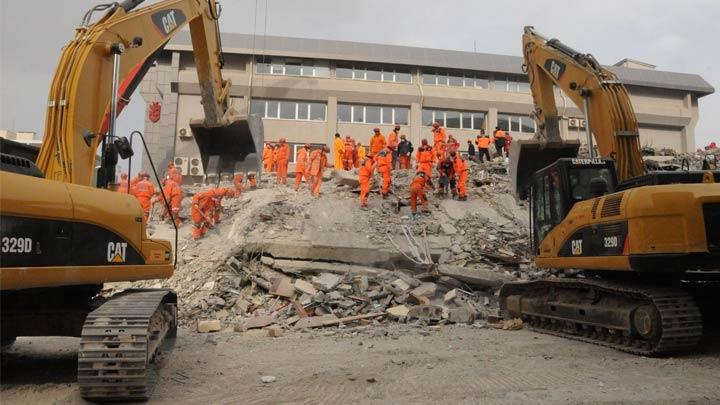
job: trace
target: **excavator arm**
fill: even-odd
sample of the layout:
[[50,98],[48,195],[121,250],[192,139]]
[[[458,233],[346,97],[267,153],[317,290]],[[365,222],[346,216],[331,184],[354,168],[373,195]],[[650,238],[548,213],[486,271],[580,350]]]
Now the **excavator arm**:
[[554,86],[558,87],[588,118],[586,123],[593,135],[601,157],[615,159],[619,181],[645,174],[640,149],[637,120],[626,89],[614,73],[602,67],[593,56],[576,51],[556,39],[549,40],[530,27],[525,27],[523,38],[523,54],[534,102],[534,110],[532,114],[538,125],[538,130],[534,139],[513,143],[515,152],[511,151],[513,174],[519,178],[515,179],[516,191],[520,189],[534,172],[561,157],[574,157],[579,143],[563,141],[560,135],[560,117],[555,103]]
[[[230,128],[238,118],[230,105],[229,96],[230,82],[221,78],[222,59],[218,25],[219,10],[215,0],[164,0],[143,8],[135,9],[144,0],[127,0],[123,2],[96,6],[86,14],[73,39],[64,49],[50,88],[47,109],[44,140],[36,163],[47,179],[91,186],[98,146],[108,132],[111,108],[114,55],[120,54],[117,107],[118,113],[129,101],[129,97],[169,40],[189,24],[205,117],[201,125],[208,128]],[[89,21],[93,11],[106,11],[95,24]]]

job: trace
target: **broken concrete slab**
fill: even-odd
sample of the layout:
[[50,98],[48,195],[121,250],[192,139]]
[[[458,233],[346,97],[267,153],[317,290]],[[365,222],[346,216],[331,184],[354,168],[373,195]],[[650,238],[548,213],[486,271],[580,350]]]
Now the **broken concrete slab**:
[[312,328],[319,327],[323,326],[325,322],[337,320],[339,318],[333,314],[328,314],[326,315],[309,317],[300,319],[294,324],[294,328]]
[[403,305],[399,305],[399,306],[392,307],[388,309],[386,311],[391,317],[396,318],[403,318],[407,316],[410,310],[407,306]]
[[287,277],[281,277],[273,279],[271,287],[269,292],[274,295],[290,298],[294,296],[295,290],[291,279]]
[[452,224],[448,223],[441,223],[441,228],[443,233],[447,235],[456,235],[458,231]]
[[336,286],[340,283],[341,279],[340,277],[334,274],[330,273],[321,273],[320,275],[312,277],[312,283],[318,288],[326,292],[333,290]]
[[248,242],[245,247],[245,252],[262,252],[276,259],[288,259],[348,263],[369,266],[377,264],[386,266],[394,260],[403,261],[402,254],[383,250],[370,246],[358,246],[348,245],[338,240],[336,244],[330,244],[330,240],[320,244],[307,241],[295,241],[268,241]]
[[421,281],[415,278],[411,275],[403,271],[397,270],[396,270],[392,272],[393,275],[402,280],[410,286],[414,288],[420,285]]
[[458,296],[458,290],[456,289],[451,289],[453,290],[449,290],[444,296],[443,301],[446,303],[450,303],[454,301]]
[[246,319],[243,324],[245,329],[251,329],[262,328],[267,326],[275,322],[275,318],[269,314],[265,316],[258,316]]
[[277,325],[272,325],[265,328],[264,329],[266,330],[269,337],[281,337],[283,334],[283,330],[281,326]]
[[461,267],[443,264],[438,266],[438,272],[443,275],[451,277],[473,286],[480,287],[500,287],[504,282],[516,280],[514,278],[505,274],[496,272],[492,270],[485,269],[478,267]]
[[355,265],[344,263],[298,260],[276,259],[273,264],[273,268],[289,274],[297,274],[301,273],[306,274],[328,273],[341,274],[355,274],[371,276],[375,276],[387,272],[387,270],[359,265]]
[[411,293],[419,296],[423,296],[429,298],[433,298],[437,290],[437,284],[430,282],[424,282],[414,289],[413,289]]
[[410,285],[401,279],[397,278],[399,279],[397,279],[391,283],[392,286],[399,290],[403,292],[407,292],[410,288]]
[[359,178],[358,174],[351,171],[339,170],[333,170],[332,175],[337,184],[341,186],[343,185],[348,186],[354,188],[359,186]]
[[302,279],[296,279],[294,285],[295,290],[296,290],[302,294],[306,294],[312,296],[314,296],[317,292],[316,288],[309,282],[306,281]]
[[443,308],[439,306],[429,305],[421,305],[410,308],[407,317],[410,319],[418,319],[423,320],[429,322],[437,322],[441,320],[443,312]]
[[462,323],[470,325],[475,321],[475,313],[464,307],[449,309],[448,312],[448,321],[451,323]]
[[221,329],[221,325],[220,320],[214,319],[212,320],[202,320],[198,321],[197,328],[198,333],[206,333],[220,331]]

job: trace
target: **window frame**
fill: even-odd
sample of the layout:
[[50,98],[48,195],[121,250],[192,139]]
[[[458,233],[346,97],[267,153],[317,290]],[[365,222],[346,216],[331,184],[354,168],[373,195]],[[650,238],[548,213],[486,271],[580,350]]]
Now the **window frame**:
[[[327,122],[327,104],[315,101],[305,100],[288,100],[266,99],[253,99],[251,102],[251,111],[252,109],[252,103],[260,102],[264,103],[263,113],[261,117],[263,119],[270,119],[290,121],[324,122]],[[284,103],[290,103],[294,104],[294,118],[281,118],[281,105]],[[316,119],[312,119],[312,106],[314,105],[322,106],[324,111],[324,117],[322,120]],[[269,116],[268,113],[270,103],[277,103],[277,112],[275,116]],[[307,118],[299,118],[300,109],[300,105],[305,105],[306,107]]]
[[[485,129],[485,125],[487,121],[487,117],[488,113],[483,111],[473,111],[451,110],[446,110],[423,108],[421,114],[422,115],[431,112],[431,117],[432,119],[429,125],[421,124],[427,127],[432,126],[432,122],[442,122],[441,126],[451,129],[479,131]],[[458,113],[459,115],[459,127],[453,127],[447,126],[447,112]],[[466,129],[463,125],[463,119],[466,114],[469,114],[471,127]],[[474,128],[476,116],[482,116],[482,128]],[[437,114],[441,112],[441,117]]]
[[[537,124],[534,119],[528,116],[520,114],[498,113],[498,124],[504,131],[512,133],[533,134],[537,132]],[[533,132],[526,132],[522,130],[524,121],[532,122]],[[507,128],[503,128],[500,124],[501,117],[507,119],[508,123]],[[517,119],[517,127],[514,126],[513,119]]]
[[[397,109],[405,109],[406,113],[407,121],[399,123],[399,125],[409,125],[409,121],[410,111],[409,107],[399,106],[380,105],[362,104],[340,103],[339,102],[338,107],[343,106],[350,109],[350,121],[340,121],[340,114],[337,115],[338,123],[368,124],[385,125],[392,125],[397,122]],[[367,122],[367,107],[379,108],[379,122]],[[384,122],[384,116],[386,109],[391,109],[391,123]],[[355,116],[356,108],[361,109],[363,121],[357,121]]]

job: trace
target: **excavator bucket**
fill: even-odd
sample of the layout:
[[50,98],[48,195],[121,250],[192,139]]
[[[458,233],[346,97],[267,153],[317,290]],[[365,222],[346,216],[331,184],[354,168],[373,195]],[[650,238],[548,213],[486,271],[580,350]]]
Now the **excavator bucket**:
[[211,127],[204,125],[203,120],[193,120],[190,124],[192,132],[199,149],[206,176],[208,182],[216,182],[226,174],[231,177],[235,171],[252,172],[260,172],[261,160],[258,155],[262,150],[264,138],[262,121],[260,117],[252,115],[250,116],[242,116],[235,119],[228,125]]
[[522,200],[527,198],[530,185],[535,172],[553,163],[560,158],[577,157],[580,144],[578,140],[573,140],[550,142],[545,142],[534,140],[523,140],[513,141],[511,145],[510,156],[510,164],[511,186],[515,193],[516,198]]

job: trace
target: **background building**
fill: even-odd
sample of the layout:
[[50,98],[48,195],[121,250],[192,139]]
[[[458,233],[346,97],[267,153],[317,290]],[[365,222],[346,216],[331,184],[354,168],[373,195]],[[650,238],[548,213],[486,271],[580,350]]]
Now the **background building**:
[[[258,114],[264,118],[265,140],[276,140],[284,136],[290,144],[331,143],[335,132],[352,136],[367,146],[373,127],[380,127],[385,135],[396,122],[402,124],[402,130],[415,145],[430,134],[430,123],[438,121],[464,145],[482,129],[488,131],[498,126],[510,132],[516,140],[531,137],[535,130],[535,122],[528,116],[533,107],[527,76],[522,72],[522,57],[338,41],[235,34],[222,34],[225,64],[222,74],[232,81],[231,96],[238,112]],[[145,101],[160,107],[161,112],[154,122],[146,115],[145,132],[153,158],[161,165],[176,157],[186,159],[189,174],[203,174],[197,150],[188,125],[190,119],[203,117],[189,33],[181,33],[168,46],[142,83],[141,93]],[[625,58],[610,68],[628,88],[639,121],[641,144],[656,147],[667,147],[684,152],[695,148],[694,129],[698,119],[698,98],[713,93],[714,89],[699,75],[658,71],[650,64]],[[559,113],[565,117],[560,125],[563,137],[584,140],[584,121],[580,112],[559,90],[556,97]]]

